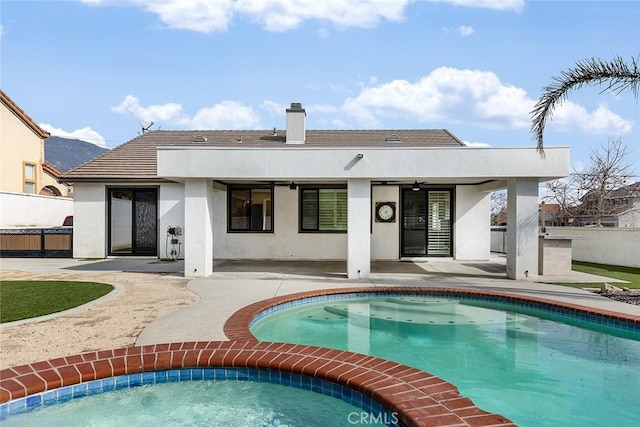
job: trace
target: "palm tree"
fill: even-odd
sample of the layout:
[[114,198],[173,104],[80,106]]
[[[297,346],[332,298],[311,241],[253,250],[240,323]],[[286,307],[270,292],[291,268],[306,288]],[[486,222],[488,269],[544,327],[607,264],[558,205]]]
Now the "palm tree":
[[600,85],[607,83],[601,93],[609,91],[618,93],[629,88],[637,99],[640,82],[640,70],[638,66],[638,58],[632,58],[630,65],[626,64],[622,58],[618,56],[608,62],[595,57],[577,62],[575,67],[562,71],[561,75],[553,77],[553,83],[543,88],[543,93],[531,112],[532,118],[531,130],[537,142],[537,150],[543,155],[543,133],[547,119],[550,119],[556,106],[565,100],[569,91],[573,89],[580,89],[584,84],[593,85]]

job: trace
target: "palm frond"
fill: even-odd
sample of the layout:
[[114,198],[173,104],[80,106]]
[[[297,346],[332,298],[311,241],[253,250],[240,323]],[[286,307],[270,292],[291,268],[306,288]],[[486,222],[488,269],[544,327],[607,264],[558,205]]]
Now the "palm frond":
[[600,93],[611,92],[617,94],[629,88],[637,99],[640,82],[640,70],[638,66],[638,58],[632,58],[631,64],[626,64],[622,57],[618,56],[611,61],[606,61],[595,57],[577,62],[575,67],[562,71],[560,76],[553,77],[553,83],[543,88],[542,95],[531,112],[532,120],[531,131],[537,142],[537,150],[543,156],[543,133],[547,120],[551,119],[556,106],[566,100],[569,91],[580,88],[584,85],[606,85]]

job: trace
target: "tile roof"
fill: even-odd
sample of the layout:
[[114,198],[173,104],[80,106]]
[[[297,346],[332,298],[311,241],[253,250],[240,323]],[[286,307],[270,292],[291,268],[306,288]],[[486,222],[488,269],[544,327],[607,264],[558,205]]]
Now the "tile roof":
[[48,163],[44,162],[46,163],[42,163],[42,170],[50,175],[54,178],[59,178],[62,173],[56,168],[52,165]]
[[[61,179],[71,182],[81,180],[158,180],[156,147],[175,146],[250,147],[262,148],[275,147],[288,147],[296,149],[327,147],[459,147],[465,145],[447,130],[441,129],[428,129],[424,130],[306,130],[306,143],[285,145],[285,131],[263,130],[200,130],[178,131],[152,131],[137,137],[79,166],[63,175]],[[200,136],[206,138],[206,142],[193,142],[194,138]]]

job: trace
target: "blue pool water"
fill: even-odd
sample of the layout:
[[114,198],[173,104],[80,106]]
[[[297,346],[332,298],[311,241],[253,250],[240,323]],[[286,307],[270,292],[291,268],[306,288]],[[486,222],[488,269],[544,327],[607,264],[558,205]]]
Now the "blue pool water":
[[498,309],[490,303],[464,299],[407,296],[381,297],[321,301],[281,310],[263,317],[252,324],[251,331],[258,339],[324,346],[363,353],[391,360],[418,368],[436,375],[456,385],[464,396],[469,397],[482,409],[504,415],[521,426],[640,426],[640,338],[636,332],[623,331],[617,336],[584,327],[588,324],[573,320],[571,325],[509,310]]
[[[1,427],[57,427],[82,426],[101,427],[142,426],[221,426],[239,427],[314,426],[320,427],[350,425],[351,421],[365,419],[372,425],[394,424],[397,420],[394,414],[384,410],[380,405],[359,393],[329,382],[300,375],[265,370],[212,368],[154,372],[105,379],[63,388],[3,405]],[[35,398],[37,405],[26,404]]]

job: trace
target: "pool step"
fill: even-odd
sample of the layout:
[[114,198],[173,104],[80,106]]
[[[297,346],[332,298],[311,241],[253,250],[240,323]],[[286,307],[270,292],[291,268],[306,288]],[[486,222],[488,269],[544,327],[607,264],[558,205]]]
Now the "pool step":
[[334,304],[323,306],[326,312],[342,317],[363,325],[370,324],[373,319],[380,325],[387,323],[417,325],[461,326],[491,324],[500,324],[505,322],[520,321],[517,317],[510,316],[506,318],[499,313],[479,307],[465,304],[459,301],[448,301],[420,302],[404,301],[398,302],[394,301],[384,301],[373,303],[356,303]]

